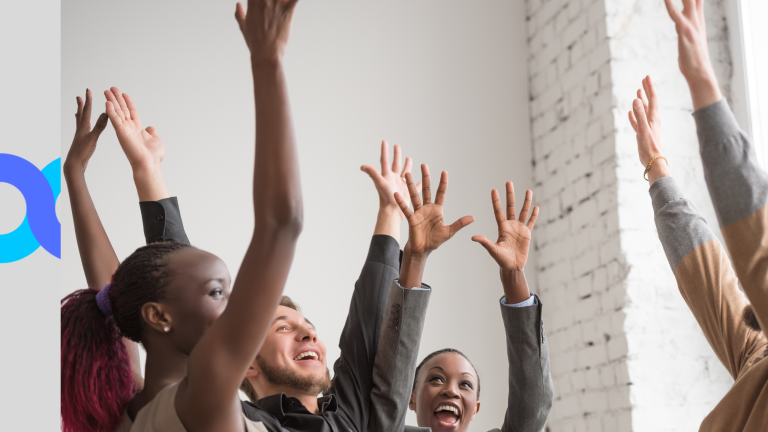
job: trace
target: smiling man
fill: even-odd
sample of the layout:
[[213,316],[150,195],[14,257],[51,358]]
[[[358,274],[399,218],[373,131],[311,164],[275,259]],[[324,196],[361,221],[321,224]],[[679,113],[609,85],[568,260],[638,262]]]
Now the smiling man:
[[[410,178],[411,160],[407,158],[403,167],[399,146],[395,146],[394,162],[390,165],[388,145],[383,141],[381,152],[381,172],[370,166],[360,168],[372,178],[380,199],[378,217],[366,259],[353,293],[347,319],[339,341],[340,357],[334,364],[333,380],[327,366],[326,347],[310,320],[303,316],[296,304],[288,296],[283,296],[274,316],[272,324],[258,355],[244,374],[242,389],[251,400],[241,403],[247,419],[262,422],[268,431],[366,432],[370,417],[386,417],[393,408],[386,406],[374,406],[371,402],[373,387],[373,367],[381,331],[388,332],[386,349],[393,348],[416,335],[409,332],[421,332],[431,289],[423,284],[404,284],[415,289],[405,289],[395,282],[400,272],[400,224],[404,216],[394,197],[395,191],[404,196],[410,194],[403,176]],[[147,242],[176,241],[188,243],[176,197],[140,203],[145,234]],[[418,262],[419,258],[406,251],[402,267],[416,273],[420,282],[423,269]],[[389,371],[379,380],[386,383],[393,379],[396,371]],[[387,325],[382,328],[385,311],[389,311]],[[403,334],[398,327],[413,329]]]

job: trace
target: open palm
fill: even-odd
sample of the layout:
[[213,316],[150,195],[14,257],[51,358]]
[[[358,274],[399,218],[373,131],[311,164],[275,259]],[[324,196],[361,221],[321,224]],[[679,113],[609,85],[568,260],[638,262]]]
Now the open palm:
[[430,185],[429,171],[426,164],[422,164],[422,187],[423,205],[410,172],[405,174],[408,189],[413,207],[413,212],[409,209],[407,203],[399,193],[395,191],[395,199],[405,215],[409,225],[409,238],[406,246],[413,255],[429,253],[451,238],[461,229],[475,221],[472,216],[465,216],[450,225],[445,225],[443,219],[443,206],[447,190],[448,180],[448,173],[443,170],[434,203],[432,201]]
[[148,168],[159,165],[165,156],[164,146],[154,127],[143,128],[135,105],[129,95],[121,93],[115,86],[104,92],[107,99],[106,106],[106,112],[116,132],[118,140],[134,171],[143,168]]
[[[389,151],[387,141],[382,141],[381,154],[381,170],[380,172],[370,165],[362,165],[361,170],[370,176],[373,181],[379,196],[381,209],[392,208],[400,214],[400,221],[405,217],[399,210],[399,207],[394,197],[394,193],[397,192],[402,196],[409,195],[407,185],[404,179],[405,174],[410,172],[412,168],[412,161],[409,157],[405,159],[405,166],[402,165],[401,150],[400,146],[394,145],[394,158],[390,168]],[[420,182],[416,187],[420,187]]]
[[506,194],[507,208],[506,215],[502,207],[497,189],[492,190],[492,203],[498,227],[498,239],[496,243],[481,235],[472,236],[472,240],[482,244],[503,270],[522,270],[526,264],[529,252],[532,231],[539,212],[538,207],[534,207],[531,213],[532,191],[526,191],[524,203],[518,219],[516,219],[515,196],[512,182],[506,182]]

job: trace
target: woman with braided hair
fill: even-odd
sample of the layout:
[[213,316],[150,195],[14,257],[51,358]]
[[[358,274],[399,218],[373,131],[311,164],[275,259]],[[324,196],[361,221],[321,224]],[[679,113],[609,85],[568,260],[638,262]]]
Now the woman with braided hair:
[[[250,0],[248,12],[238,3],[236,17],[251,53],[257,126],[253,188],[255,223],[253,236],[238,274],[234,289],[230,290],[230,274],[222,261],[212,254],[178,242],[154,244],[140,248],[118,266],[116,257],[110,265],[92,266],[94,255],[114,254],[85,187],[84,172],[106,120],[102,115],[94,131],[90,131],[90,93],[84,106],[78,98],[78,130],[64,168],[71,194],[77,237],[89,285],[101,286],[115,266],[110,284],[103,290],[81,289],[63,299],[61,311],[62,339],[62,427],[64,431],[189,431],[263,431],[261,423],[248,420],[243,415],[238,391],[243,375],[261,347],[282,294],[302,224],[302,204],[297,159],[282,61],[296,0]],[[144,182],[155,185],[164,148],[154,128],[143,128],[133,101],[114,87],[107,92],[106,113],[130,162],[141,201],[167,198],[165,188],[143,188]],[[145,379],[139,377],[134,343],[141,342],[147,351]]]

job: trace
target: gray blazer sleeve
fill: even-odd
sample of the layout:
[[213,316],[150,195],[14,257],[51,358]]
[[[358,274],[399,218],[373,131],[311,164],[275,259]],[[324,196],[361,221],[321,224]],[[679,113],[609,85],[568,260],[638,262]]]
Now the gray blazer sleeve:
[[501,304],[502,318],[505,326],[509,375],[508,406],[501,432],[536,432],[544,430],[547,418],[552,406],[553,396],[553,385],[551,377],[547,342],[542,317],[542,303],[536,296],[537,304],[530,306],[517,308]]
[[[427,308],[431,290],[415,290],[403,289],[393,281],[390,290],[373,370],[373,384],[371,394],[371,411],[367,432],[383,432],[402,431],[405,426],[405,418],[412,388],[419,347]],[[408,427],[408,431],[429,431],[429,428],[414,428]]]

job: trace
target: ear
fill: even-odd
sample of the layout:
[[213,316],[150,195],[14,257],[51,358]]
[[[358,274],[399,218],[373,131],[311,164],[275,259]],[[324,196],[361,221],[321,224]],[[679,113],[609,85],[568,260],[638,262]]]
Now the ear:
[[477,401],[476,406],[475,412],[473,414],[470,419],[470,421],[474,419],[478,412],[479,412],[481,403],[479,402],[481,401]]
[[245,378],[254,378],[261,374],[261,372],[257,365],[256,360],[254,360],[249,367],[245,375]]
[[160,333],[167,333],[166,328],[171,329],[173,328],[172,321],[170,317],[165,310],[162,304],[154,302],[149,302],[142,305],[141,312],[142,317],[148,326]]
[[410,397],[409,404],[409,409],[413,411],[416,411],[415,392],[412,392]]

